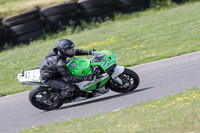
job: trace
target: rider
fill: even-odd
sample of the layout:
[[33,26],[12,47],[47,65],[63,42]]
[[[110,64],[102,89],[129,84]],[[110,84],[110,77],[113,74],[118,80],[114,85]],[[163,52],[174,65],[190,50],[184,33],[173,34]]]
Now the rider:
[[59,96],[59,97],[63,98],[72,97],[74,94],[75,87],[71,84],[74,83],[75,83],[83,81],[91,81],[94,79],[95,73],[95,72],[89,75],[83,76],[76,76],[71,73],[69,69],[67,69],[66,65],[70,60],[69,58],[67,61],[67,57],[71,58],[75,55],[92,55],[92,50],[88,51],[77,49],[74,48],[75,46],[73,42],[71,40],[67,39],[60,39],[59,41],[58,39],[57,47],[51,50],[43,60],[40,65],[40,68],[41,82],[55,88],[60,89],[61,89]]

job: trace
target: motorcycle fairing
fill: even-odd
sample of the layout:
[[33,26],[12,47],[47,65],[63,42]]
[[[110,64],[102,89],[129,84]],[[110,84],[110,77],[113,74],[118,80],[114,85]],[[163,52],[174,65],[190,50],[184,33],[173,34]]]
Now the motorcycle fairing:
[[[109,79],[110,78],[109,75],[105,74],[104,76],[98,79],[95,78],[93,81],[85,81],[78,83],[74,84],[79,87],[79,89],[86,91],[92,90],[97,88],[101,87],[106,84],[106,83]],[[99,86],[96,84],[100,83]]]
[[119,75],[123,73],[125,68],[122,66],[116,66],[114,70],[114,72],[111,77],[114,79]]
[[111,76],[111,78],[115,80],[117,82],[122,85],[124,83],[122,81],[118,76],[124,72],[125,68],[122,66],[116,66],[114,70],[114,72]]
[[71,71],[73,75],[81,76],[85,76],[86,75],[91,74],[92,70],[90,66],[90,60],[86,59],[78,58],[76,58],[74,59],[67,64],[67,68]]

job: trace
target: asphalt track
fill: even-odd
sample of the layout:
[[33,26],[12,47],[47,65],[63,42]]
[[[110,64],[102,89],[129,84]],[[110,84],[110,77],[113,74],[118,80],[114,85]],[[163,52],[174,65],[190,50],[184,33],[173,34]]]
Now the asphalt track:
[[60,109],[51,111],[42,111],[35,108],[29,103],[28,96],[28,92],[24,92],[0,98],[0,133],[8,133],[17,132],[33,126],[45,125],[50,123],[59,122],[75,118],[79,118],[91,116],[98,114],[120,109],[133,105],[147,101],[158,99],[162,97],[174,94],[185,90],[193,87],[200,86],[200,51],[196,52],[162,60],[131,67],[131,69],[137,72],[140,77],[141,81],[139,86],[136,91],[126,94],[122,94],[111,92],[93,99],[87,100],[81,102],[77,102],[72,104],[64,104]]

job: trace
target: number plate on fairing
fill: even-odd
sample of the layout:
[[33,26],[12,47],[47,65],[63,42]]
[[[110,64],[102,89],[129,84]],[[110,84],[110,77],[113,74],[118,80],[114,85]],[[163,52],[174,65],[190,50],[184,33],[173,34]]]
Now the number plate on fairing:
[[35,82],[40,82],[40,69],[36,69],[32,70],[26,71],[22,73],[19,73],[17,77],[20,83]]

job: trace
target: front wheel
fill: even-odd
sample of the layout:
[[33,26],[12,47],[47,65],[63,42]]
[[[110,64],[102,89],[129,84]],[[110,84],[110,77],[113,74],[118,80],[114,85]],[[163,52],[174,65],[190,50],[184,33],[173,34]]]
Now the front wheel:
[[49,88],[39,86],[35,86],[30,90],[29,95],[29,99],[32,105],[37,108],[43,110],[48,110],[46,111],[56,109],[62,106],[63,104],[63,102],[57,102],[52,99],[55,97],[55,93],[57,92],[54,91],[49,89]]
[[121,85],[114,80],[112,79],[109,80],[107,84],[107,87],[113,91],[121,93],[125,93],[130,92],[134,90],[138,87],[140,80],[138,75],[133,71],[129,69],[127,69],[125,68],[124,72],[118,76],[122,81],[122,85]]

